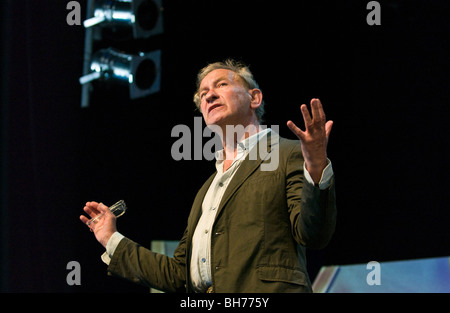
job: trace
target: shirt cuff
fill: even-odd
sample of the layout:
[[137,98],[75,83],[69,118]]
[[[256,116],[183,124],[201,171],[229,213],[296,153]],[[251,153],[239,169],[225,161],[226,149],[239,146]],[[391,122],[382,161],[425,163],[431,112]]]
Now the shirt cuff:
[[[328,188],[331,182],[331,179],[334,173],[333,172],[331,160],[327,159],[328,164],[327,165],[324,169],[322,173],[322,175],[318,185],[321,190]],[[305,163],[303,165],[305,178],[310,184],[315,185],[315,184],[309,173],[306,168]]]
[[111,237],[107,243],[106,248],[106,252],[102,254],[101,258],[103,262],[109,265],[109,264],[114,253],[119,243],[124,237],[123,235],[116,231]]

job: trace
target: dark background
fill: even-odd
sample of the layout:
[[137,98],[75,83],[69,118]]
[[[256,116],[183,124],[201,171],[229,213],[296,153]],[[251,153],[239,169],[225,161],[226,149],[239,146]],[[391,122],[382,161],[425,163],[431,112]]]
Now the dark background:
[[[66,25],[67,1],[1,1],[1,118],[0,291],[8,292],[148,292],[147,288],[106,276],[106,267],[100,259],[103,249],[79,219],[85,201],[95,200],[110,204],[120,199],[127,201],[129,210],[118,222],[119,232],[148,247],[152,239],[177,240],[181,238],[194,196],[205,180],[214,170],[213,161],[173,161],[169,150],[177,138],[171,138],[171,129],[178,124],[193,125],[196,112],[192,101],[197,71],[207,63],[233,57],[249,64],[264,93],[266,104],[266,125],[280,125],[281,136],[294,138],[285,125],[289,118],[302,125],[299,106],[314,97],[321,98],[328,118],[335,121],[329,144],[329,154],[336,176],[338,220],[335,234],[328,247],[319,251],[309,250],[308,270],[313,281],[321,266],[446,256],[450,254],[448,170],[449,144],[448,128],[449,108],[448,80],[449,66],[448,58],[449,44],[448,1],[381,1],[381,26],[367,26],[367,1],[226,1],[164,0],[164,33],[141,43],[144,49],[162,49],[162,80],[160,93],[130,102],[119,87],[98,89],[89,108],[80,107],[81,86],[77,82],[83,71],[84,27]],[[81,286],[69,286],[66,282],[68,261],[78,261],[81,266]],[[85,19],[86,1],[79,1]]]

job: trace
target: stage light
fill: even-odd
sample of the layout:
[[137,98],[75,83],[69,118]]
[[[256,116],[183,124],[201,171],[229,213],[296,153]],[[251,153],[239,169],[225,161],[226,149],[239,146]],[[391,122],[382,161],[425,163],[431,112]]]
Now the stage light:
[[86,108],[90,106],[91,94],[100,84],[90,84],[94,81],[101,81],[107,84],[129,84],[130,98],[134,99],[146,96],[159,91],[160,87],[161,57],[161,51],[154,48],[160,39],[158,35],[163,34],[163,13],[162,0],[87,0],[87,18],[84,22],[85,30],[85,44],[82,75],[79,82],[82,84],[81,107]]
[[162,0],[98,0],[94,2],[93,15],[82,23],[86,29],[87,28],[98,25],[102,27],[132,27],[134,38],[147,38],[151,36],[159,34],[163,32],[162,9]]
[[96,80],[100,80],[107,83],[115,84],[128,85],[131,99],[137,99],[158,92],[160,88],[161,74],[161,51],[159,50],[144,53],[142,52],[136,55],[127,54],[112,48],[98,50],[92,56],[90,63],[90,72],[79,79],[80,83],[84,85]]

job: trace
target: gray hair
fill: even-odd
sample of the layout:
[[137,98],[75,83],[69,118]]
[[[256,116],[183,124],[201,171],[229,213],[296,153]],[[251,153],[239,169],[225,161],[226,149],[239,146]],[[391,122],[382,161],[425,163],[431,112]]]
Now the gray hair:
[[[197,90],[195,94],[193,99],[197,109],[201,110],[200,106],[201,100],[199,95],[199,91],[200,85],[203,79],[211,72],[218,69],[224,69],[232,71],[240,77],[243,83],[245,88],[250,89],[259,88],[258,83],[254,80],[253,75],[249,69],[250,68],[243,63],[231,59],[224,60],[226,61],[212,63],[206,66],[200,70],[197,76],[197,80],[196,84]],[[262,123],[262,118],[264,114],[264,100],[262,100],[261,104],[255,111],[257,119]]]

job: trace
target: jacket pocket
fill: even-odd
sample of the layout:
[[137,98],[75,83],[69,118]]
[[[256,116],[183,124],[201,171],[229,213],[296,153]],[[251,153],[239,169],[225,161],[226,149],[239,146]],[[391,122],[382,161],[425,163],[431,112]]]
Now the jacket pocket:
[[257,269],[257,273],[260,280],[264,281],[285,282],[304,286],[308,286],[308,280],[306,274],[302,271],[298,269],[294,269],[290,268],[275,266],[259,266]]

